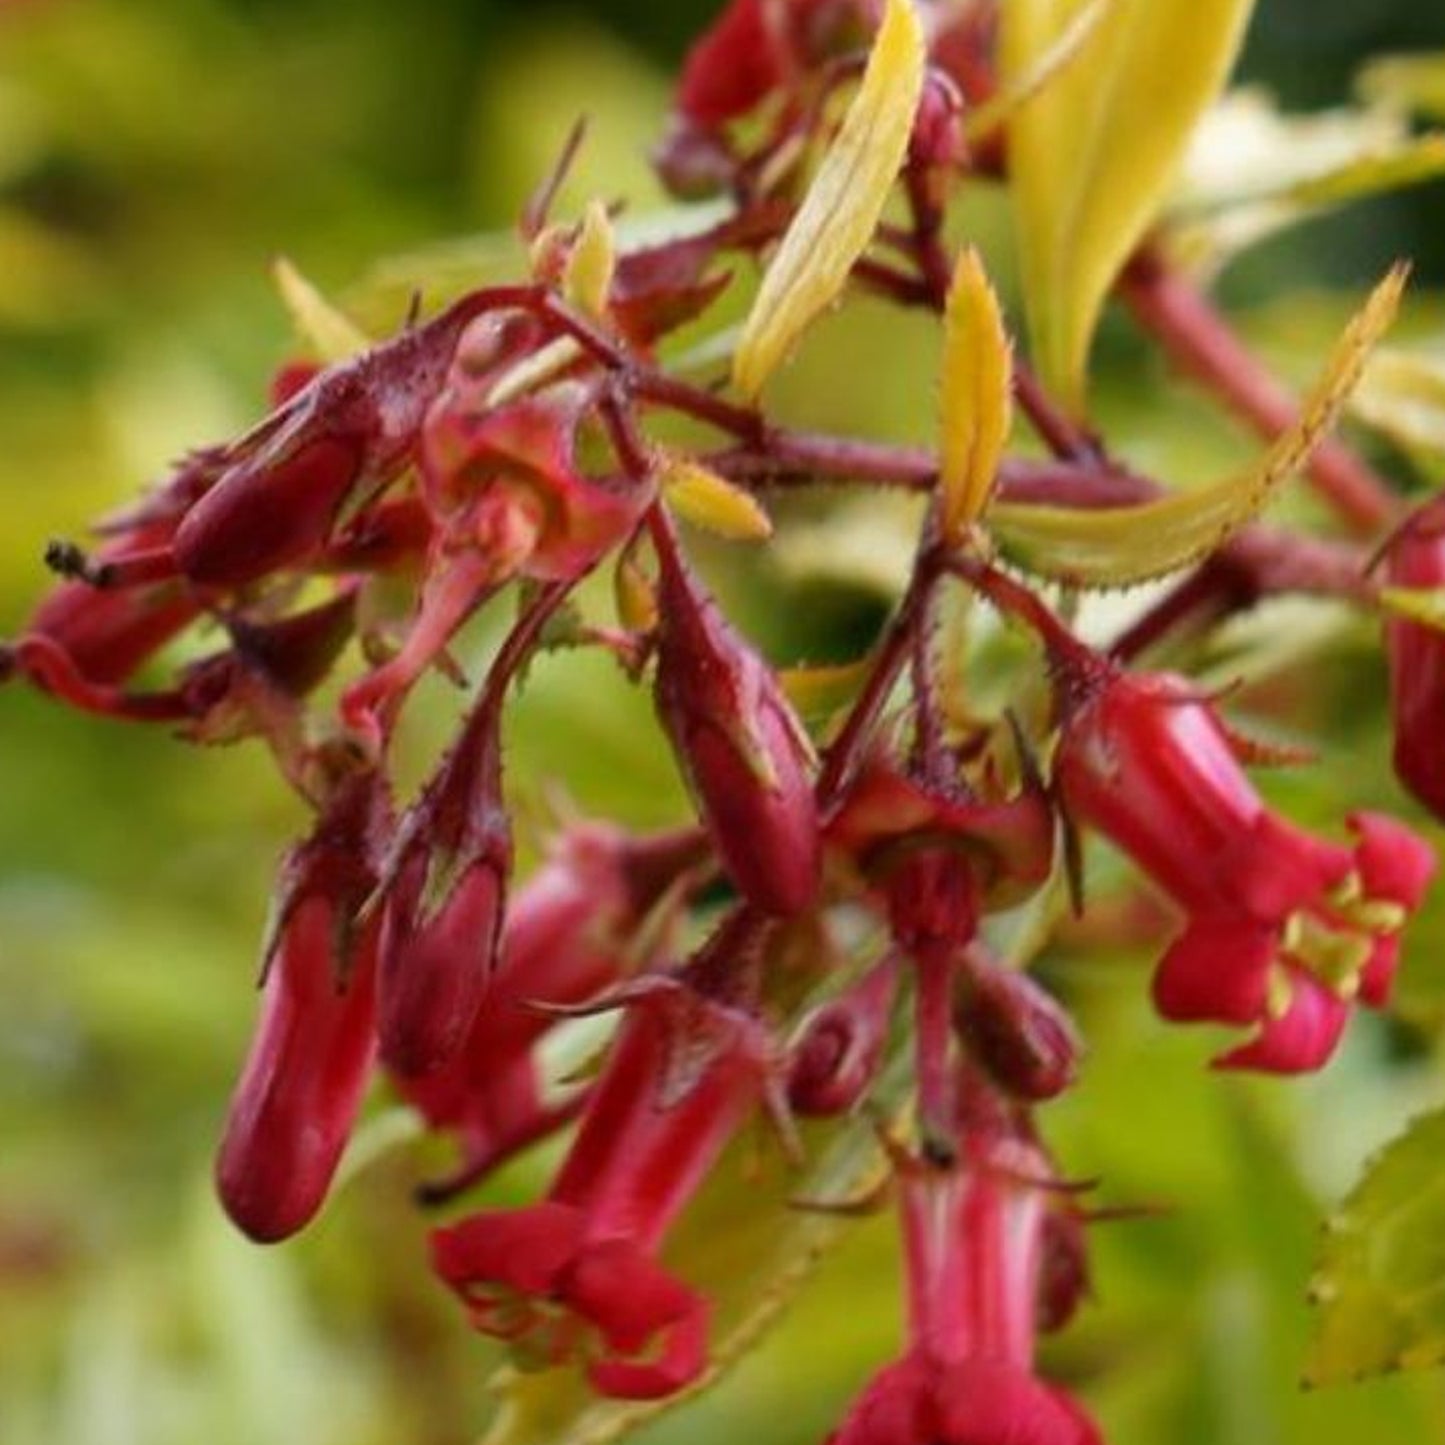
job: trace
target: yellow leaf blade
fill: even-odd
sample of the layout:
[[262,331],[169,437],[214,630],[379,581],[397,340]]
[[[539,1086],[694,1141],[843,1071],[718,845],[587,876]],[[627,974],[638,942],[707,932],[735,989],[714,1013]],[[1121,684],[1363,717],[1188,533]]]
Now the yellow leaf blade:
[[1260,511],[1280,485],[1303,465],[1312,450],[1333,426],[1362,373],[1371,349],[1393,320],[1408,272],[1399,264],[1386,275],[1345,328],[1293,426],[1275,440],[1257,464],[1238,475],[1141,504],[1093,511],[1052,506],[996,505],[988,513],[994,533],[1032,572],[1078,585],[1123,586],[1155,579],[1202,559]]
[[[1235,57],[1253,0],[1116,0],[1084,40],[1071,64],[1056,72],[1043,90],[1013,114],[1009,123],[1009,172],[1033,354],[1044,381],[1076,410],[1082,410],[1087,352],[1102,305],[1121,267],[1159,211],[1195,124],[1221,88]],[[1088,0],[1012,0],[1002,8],[1000,51],[1005,88],[1031,72],[1067,32]]]
[[758,501],[748,493],[689,456],[667,452],[659,457],[658,478],[668,504],[685,519],[727,540],[758,541],[767,539],[773,532],[771,519]]
[[616,251],[613,227],[605,206],[595,199],[588,205],[567,259],[563,276],[563,292],[567,299],[588,315],[601,318],[606,310],[616,264]]
[[744,327],[734,359],[733,381],[741,395],[754,398],[808,325],[839,296],[852,267],[871,239],[905,154],[922,87],[926,55],[924,34],[912,0],[889,0],[861,82],[839,130],[767,270]]
[[941,379],[940,516],[944,539],[956,545],[982,513],[992,492],[1011,421],[1012,354],[997,297],[990,285],[977,252],[971,247],[963,252],[956,267],[946,302]]
[[367,349],[372,343],[370,338],[343,312],[331,302],[286,257],[278,257],[272,264],[272,277],[294,327],[303,343],[327,364],[346,360]]

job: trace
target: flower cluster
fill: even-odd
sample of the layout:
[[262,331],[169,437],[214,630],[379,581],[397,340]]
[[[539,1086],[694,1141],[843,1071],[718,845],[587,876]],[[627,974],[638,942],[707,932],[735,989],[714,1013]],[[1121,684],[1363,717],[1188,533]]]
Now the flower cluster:
[[[858,1131],[891,1061],[912,1072],[912,1109],[884,1132],[901,1208],[909,1339],[832,1435],[834,1445],[1090,1445],[1102,1436],[1079,1404],[1035,1374],[1035,1334],[1064,1324],[1084,1293],[1084,1218],[1040,1141],[1033,1111],[1074,1082],[1083,1044],[1067,1009],[1001,949],[997,918],[1030,909],[1039,943],[1063,882],[1082,900],[1079,830],[1110,841],[1180,915],[1153,977],[1160,1014],[1250,1030],[1218,1064],[1287,1074],[1321,1067],[1335,1050],[1355,1003],[1387,1005],[1404,929],[1429,884],[1434,853],[1407,825],[1374,811],[1347,814],[1348,843],[1313,836],[1268,808],[1243,768],[1252,753],[1187,677],[1132,665],[1185,621],[1220,618],[1311,572],[1313,540],[1226,527],[1191,578],[1105,652],[1074,633],[1041,595],[1057,570],[1024,579],[999,567],[986,533],[992,496],[1073,516],[1144,504],[1159,488],[1113,463],[1020,366],[1013,387],[1054,459],[955,465],[907,448],[798,430],[659,361],[659,342],[706,311],[731,280],[728,259],[790,246],[789,224],[808,211],[807,154],[836,139],[833,95],[858,77],[869,95],[884,46],[920,45],[917,99],[884,183],[899,181],[911,227],[885,225],[880,251],[846,258],[857,285],[953,316],[959,289],[940,225],[952,185],[1008,164],[995,135],[967,135],[961,117],[996,96],[991,7],[859,0],[735,0],[689,56],[658,166],[675,190],[725,190],[733,208],[703,230],[621,254],[603,207],[570,226],[546,219],[555,176],[524,219],[532,271],[518,283],[476,290],[351,357],[284,368],[268,415],[240,438],[198,449],[136,505],[100,524],[97,547],[52,546],[59,581],[0,657],[0,669],[85,712],[171,726],[198,743],[260,738],[315,813],[314,827],[284,856],[275,888],[257,1031],[231,1105],[215,1173],[225,1209],[256,1240],[284,1239],[317,1214],[375,1075],[457,1146],[455,1172],[420,1189],[424,1203],[456,1198],[535,1141],[572,1130],[553,1182],[534,1204],[475,1212],[434,1232],[431,1263],[477,1327],[532,1365],[577,1364],[602,1396],[654,1400],[697,1382],[710,1358],[714,1303],[668,1254],[670,1234],[745,1123],[761,1113],[785,1154],[799,1151],[798,1115]],[[907,593],[841,697],[800,717],[797,686],[729,619],[695,566],[681,519],[757,537],[769,526],[757,495],[803,479],[889,484],[931,494]],[[695,815],[646,837],[603,819],[564,825],[529,878],[516,882],[504,726],[515,689],[542,648],[604,648],[654,702]],[[1445,816],[1445,644],[1422,622],[1389,623],[1399,772],[1411,789]],[[475,644],[461,632],[481,612],[502,635],[447,747],[415,797],[397,796],[397,762],[427,673],[465,686]],[[980,713],[957,690],[977,654],[949,655],[943,610],[988,603],[1034,642],[1006,706]],[[1445,583],[1445,535],[1427,511],[1396,532],[1385,563],[1397,587]],[[547,1060],[553,1031],[584,1013],[614,1023],[596,1072],[558,1080]],[[974,327],[978,374],[1004,367],[997,447],[1006,431],[1007,344]],[[611,615],[580,584],[606,566],[617,584]],[[222,639],[199,657],[175,645],[198,635]]]

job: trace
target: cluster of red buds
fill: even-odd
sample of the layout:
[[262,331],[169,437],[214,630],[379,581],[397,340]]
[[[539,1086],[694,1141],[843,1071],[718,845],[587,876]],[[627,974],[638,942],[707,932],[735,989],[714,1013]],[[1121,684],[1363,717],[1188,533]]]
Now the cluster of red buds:
[[[735,401],[659,360],[659,345],[728,287],[727,258],[786,253],[812,203],[807,156],[830,139],[876,162],[875,131],[898,132],[884,187],[899,186],[909,225],[869,218],[843,277],[888,299],[949,316],[977,261],[948,254],[941,223],[954,185],[1008,167],[998,133],[962,125],[996,96],[992,7],[874,0],[735,0],[688,58],[659,169],[675,190],[727,193],[728,215],[685,237],[622,252],[601,206],[573,226],[547,222],[554,176],[524,220],[533,273],[515,284],[479,289],[350,358],[282,370],[270,414],[239,439],[198,450],[134,507],[103,522],[93,551],[57,543],[48,560],[62,578],[0,657],[0,672],[108,718],[167,724],[199,743],[262,738],[317,820],[281,863],[265,946],[260,1022],[231,1106],[215,1174],[225,1209],[256,1240],[286,1238],[320,1209],[375,1074],[457,1145],[455,1174],[420,1190],[423,1201],[453,1199],[531,1143],[571,1128],[568,1151],[541,1201],[475,1213],[434,1232],[431,1261],[476,1325],[533,1366],[576,1362],[602,1396],[657,1399],[698,1381],[709,1364],[710,1300],[664,1261],[669,1233],[733,1138],[760,1111],[791,1155],[800,1115],[880,1135],[901,1211],[908,1341],[835,1432],[836,1445],[1086,1445],[1102,1437],[1078,1403],[1034,1373],[1035,1336],[1064,1325],[1086,1291],[1083,1209],[1040,1138],[1033,1113],[1074,1081],[1082,1044],[1064,1006],[1002,951],[994,925],[1069,885],[1083,908],[1079,831],[1108,838],[1180,914],[1153,978],[1159,1013],[1248,1031],[1218,1065],[1288,1073],[1319,1068],[1336,1048],[1354,1003],[1387,1004],[1403,930],[1433,871],[1433,851],[1403,823],[1371,811],[1347,816],[1348,843],[1312,836],[1268,808],[1243,769],[1255,756],[1198,683],[1134,665],[1142,654],[1285,590],[1372,598],[1372,553],[1398,588],[1445,586],[1445,529],[1438,506],[1414,516],[1376,483],[1379,536],[1334,543],[1245,521],[1212,539],[1178,584],[1105,648],[1083,640],[1049,592],[1057,575],[1003,566],[990,533],[990,502],[1082,519],[1146,508],[1160,486],[1118,465],[1018,362],[1011,390],[1053,456],[1028,462],[974,444],[961,474],[949,454],[788,428],[756,404],[756,384]],[[780,670],[730,622],[695,568],[679,518],[765,535],[760,494],[814,480],[906,488],[929,498],[908,590],[832,716],[810,734]],[[697,816],[647,837],[601,820],[563,825],[537,869],[517,883],[502,731],[509,700],[540,648],[602,647],[654,700]],[[1404,616],[1387,624],[1400,778],[1445,817],[1445,635]],[[480,611],[510,619],[452,741],[415,798],[396,797],[393,762],[417,681],[433,670],[466,687],[456,635]],[[989,717],[956,706],[943,610],[982,603],[1036,644],[1012,705]],[[604,1058],[588,1077],[553,1078],[546,1048],[560,1025],[583,1014],[616,1021]],[[780,278],[741,342],[755,368],[823,263],[807,256],[802,279]],[[836,121],[835,92],[896,84],[880,54],[919,46],[912,97]],[[591,617],[578,586],[603,566],[615,573],[616,616]],[[884,1113],[877,1086],[895,1060],[912,1071],[912,1108]],[[1182,285],[1142,251],[1129,285]],[[188,634],[220,638],[215,650],[177,664],[174,644]],[[655,438],[678,417],[705,440],[688,451]],[[985,327],[962,350],[987,361]]]

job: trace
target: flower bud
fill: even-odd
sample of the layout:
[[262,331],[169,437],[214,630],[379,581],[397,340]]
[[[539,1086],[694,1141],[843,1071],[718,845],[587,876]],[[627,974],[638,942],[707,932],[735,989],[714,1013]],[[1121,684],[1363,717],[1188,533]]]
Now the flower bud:
[[1032,1101],[1050,1099],[1073,1083],[1082,1044],[1071,1019],[1054,998],[1025,973],[983,961],[972,968],[955,1009],[955,1024],[973,1057],[998,1085],[1017,1097]]
[[354,915],[375,880],[369,863],[373,832],[385,802],[376,779],[362,776],[343,783],[312,836],[292,851],[281,870],[275,934],[270,944],[260,1023],[243,1073],[233,1096],[215,1170],[220,1200],[235,1223],[252,1238],[265,1243],[284,1239],[306,1225],[323,1202],[356,1116],[367,1081],[373,1051],[376,935],[375,923],[356,924]]
[[731,878],[744,896],[765,912],[790,916],[808,907],[817,891],[820,871],[819,818],[808,772],[811,751],[806,736],[769,665],[723,619],[716,604],[673,548],[660,548],[661,572],[656,704],[709,831]]
[[[1438,817],[1445,820],[1445,634],[1433,626],[1394,617],[1386,625],[1386,650],[1390,668],[1392,713],[1394,724],[1394,768],[1402,783]],[[1391,586],[1409,588],[1445,588],[1445,518],[1432,526],[1422,515],[1403,530],[1388,554],[1387,579]]]
[[497,717],[485,709],[480,725],[466,729],[403,826],[388,885],[381,953],[379,1035],[382,1058],[402,1076],[424,1076],[441,1068],[454,1056],[478,1014],[495,958],[511,857],[510,827],[503,804]]
[[336,514],[355,481],[360,463],[360,448],[355,439],[321,436],[288,455],[273,457],[267,450],[229,470],[186,516],[177,531],[174,546],[178,566],[193,582],[213,586],[240,586],[308,556],[325,542]]
[[887,1039],[897,970],[891,957],[875,967],[850,989],[821,1006],[805,1021],[790,1054],[787,1078],[787,1099],[795,1113],[816,1118],[847,1112],[860,1100],[875,1079]]

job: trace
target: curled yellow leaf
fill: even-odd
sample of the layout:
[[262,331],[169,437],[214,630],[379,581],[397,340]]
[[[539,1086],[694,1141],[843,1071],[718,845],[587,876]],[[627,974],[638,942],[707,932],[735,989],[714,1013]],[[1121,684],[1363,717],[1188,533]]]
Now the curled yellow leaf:
[[998,503],[988,513],[994,535],[1032,572],[1078,585],[1122,586],[1154,579],[1201,560],[1259,512],[1282,482],[1297,471],[1334,424],[1361,375],[1370,351],[1395,317],[1409,268],[1399,264],[1390,270],[1344,329],[1294,424],[1276,439],[1255,466],[1226,479],[1131,506],[1096,510]]
[[587,207],[566,262],[563,277],[563,292],[567,299],[587,314],[599,317],[605,313],[617,259],[613,228],[605,206],[595,199]]
[[658,457],[657,475],[666,500],[673,510],[690,522],[728,540],[753,541],[764,540],[772,535],[772,523],[767,513],[753,496],[691,457],[679,453],[665,452]]
[[[1221,89],[1242,38],[1253,0],[1114,0],[1078,47],[1038,94],[1011,115],[1008,126],[1009,174],[1033,355],[1045,382],[1075,409],[1082,409],[1087,351],[1104,299],[1131,251],[1155,218],[1199,118]],[[1000,56],[1005,90],[1032,73],[1069,32],[1090,0],[1011,0],[1001,7]]]
[[871,239],[903,159],[921,92],[926,57],[925,38],[912,0],[889,0],[859,88],[830,147],[765,274],[734,355],[733,380],[744,397],[755,397],[807,326],[839,296],[852,267]]
[[345,360],[367,349],[372,343],[370,338],[343,312],[331,302],[286,257],[278,257],[272,262],[271,275],[294,327],[305,346],[314,352],[321,361],[329,364]]
[[946,301],[941,378],[940,519],[944,539],[956,545],[982,513],[992,492],[1011,421],[1012,355],[998,300],[987,278],[977,251],[968,247],[957,263]]

